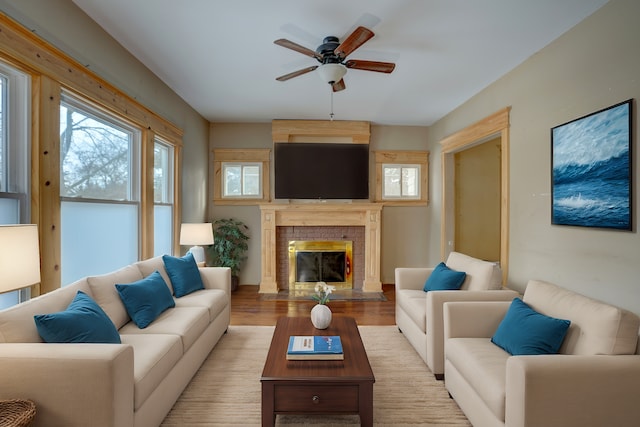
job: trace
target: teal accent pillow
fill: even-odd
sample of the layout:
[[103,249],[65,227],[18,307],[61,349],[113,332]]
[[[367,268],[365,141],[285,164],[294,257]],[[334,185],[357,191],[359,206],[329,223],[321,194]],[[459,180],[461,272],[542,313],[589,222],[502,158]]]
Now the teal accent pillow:
[[445,262],[440,262],[434,269],[426,281],[423,290],[426,292],[438,290],[458,290],[462,285],[466,277],[466,273],[465,272],[453,270],[446,266]]
[[144,329],[158,317],[163,312],[169,308],[175,307],[175,302],[167,285],[158,270],[143,279],[129,284],[115,284],[116,288],[129,316],[140,329]]
[[505,316],[491,340],[495,344],[512,355],[529,355],[552,354],[558,353],[570,325],[570,321],[551,317],[537,312],[519,298],[514,298]]
[[35,315],[34,320],[39,334],[46,343],[109,343],[120,344],[121,340],[116,327],[99,305],[89,296],[79,290],[76,295],[65,311],[49,314]]
[[175,296],[179,298],[198,290],[205,289],[196,261],[191,253],[187,253],[185,256],[180,258],[167,255],[163,255],[163,259],[167,273],[171,281]]

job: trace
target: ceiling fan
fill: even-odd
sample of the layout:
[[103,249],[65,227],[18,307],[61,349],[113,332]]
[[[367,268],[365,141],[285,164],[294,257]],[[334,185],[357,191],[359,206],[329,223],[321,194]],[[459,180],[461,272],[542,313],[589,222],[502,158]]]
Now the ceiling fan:
[[284,39],[274,40],[275,44],[295,51],[316,59],[322,65],[315,65],[286,74],[275,79],[279,81],[285,81],[313,71],[317,69],[324,81],[332,85],[333,92],[341,91],[346,88],[343,78],[348,68],[385,73],[391,73],[395,67],[395,63],[352,59],[347,60],[346,57],[374,36],[374,32],[360,25],[342,42],[335,36],[325,37],[322,44],[314,51],[291,41]]

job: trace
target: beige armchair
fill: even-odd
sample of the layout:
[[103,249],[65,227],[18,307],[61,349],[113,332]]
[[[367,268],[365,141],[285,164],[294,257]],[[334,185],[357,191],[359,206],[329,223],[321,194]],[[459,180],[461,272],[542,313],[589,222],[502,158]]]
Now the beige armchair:
[[444,339],[443,306],[445,302],[454,301],[509,301],[520,295],[514,290],[502,289],[502,272],[497,264],[475,258],[456,252],[451,252],[445,263],[450,269],[466,272],[466,278],[460,290],[424,292],[424,285],[434,268],[395,268],[396,322],[398,327],[425,362],[438,380],[444,379]]

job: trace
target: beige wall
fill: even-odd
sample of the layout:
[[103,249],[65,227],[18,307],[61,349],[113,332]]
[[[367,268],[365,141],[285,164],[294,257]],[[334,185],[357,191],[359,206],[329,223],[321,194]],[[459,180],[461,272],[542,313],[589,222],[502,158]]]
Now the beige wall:
[[[640,96],[640,57],[637,53],[640,42],[640,26],[636,25],[640,12],[640,2],[632,0],[613,0],[594,14],[428,129],[431,145],[444,137],[506,106],[511,106],[510,205],[510,252],[509,285],[522,291],[529,279],[535,278],[549,281],[640,313],[640,237],[636,231],[624,232],[551,225],[550,174],[550,128],[630,98],[634,98],[634,168],[638,166],[637,134],[638,100]],[[639,188],[635,181],[633,211],[637,219]]]
[[75,59],[151,110],[173,123],[184,131],[183,163],[189,167],[183,168],[182,183],[182,204],[183,222],[195,222],[204,220],[206,216],[207,184],[208,122],[203,118],[143,65],[105,32],[70,0],[0,0],[0,10],[37,34],[50,43]]
[[[426,266],[428,256],[427,252],[429,239],[428,231],[429,215],[427,207],[389,207],[383,209],[381,278],[384,283],[394,283],[394,267],[399,266]],[[219,148],[272,148],[271,123],[212,123],[210,127],[210,149]],[[260,211],[258,206],[220,206],[209,202],[209,219],[232,217],[243,220],[249,227],[251,231],[249,246],[248,260],[240,275],[242,284],[258,284],[260,280]],[[393,126],[379,126],[373,125],[371,129],[370,150],[425,150],[427,142],[427,127]],[[371,163],[370,191],[373,192],[373,163]],[[209,183],[211,193],[214,182]]]

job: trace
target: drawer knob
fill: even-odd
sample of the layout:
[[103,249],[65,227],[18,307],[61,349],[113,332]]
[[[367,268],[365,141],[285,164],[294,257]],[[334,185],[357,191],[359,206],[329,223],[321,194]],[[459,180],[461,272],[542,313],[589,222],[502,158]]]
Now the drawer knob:
[[321,401],[320,400],[319,396],[315,395],[312,398],[312,402],[315,404],[317,404]]

